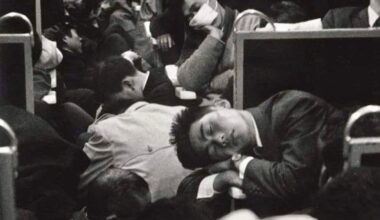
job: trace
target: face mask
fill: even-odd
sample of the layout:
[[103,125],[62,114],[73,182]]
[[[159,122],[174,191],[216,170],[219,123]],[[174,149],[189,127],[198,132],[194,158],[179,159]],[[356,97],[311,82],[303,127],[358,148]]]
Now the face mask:
[[209,0],[207,3],[202,5],[202,6],[195,15],[190,21],[189,25],[193,27],[199,27],[209,25],[211,25],[216,18],[217,18],[218,14],[216,10],[217,4],[216,5],[215,9],[212,9],[209,5]]

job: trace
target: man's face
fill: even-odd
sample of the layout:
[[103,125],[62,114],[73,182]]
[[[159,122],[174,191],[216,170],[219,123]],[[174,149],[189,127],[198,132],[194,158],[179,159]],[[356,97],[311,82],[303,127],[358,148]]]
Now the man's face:
[[232,109],[228,109],[219,107],[215,107],[215,111],[209,113],[205,115],[190,126],[189,136],[191,144],[195,151],[199,153],[207,153],[210,158],[217,161],[227,159],[235,153],[239,152],[246,146],[250,144],[251,140],[251,136],[248,124],[239,111]]
[[207,0],[184,0],[183,6],[182,7],[183,13],[188,23],[191,20],[201,7],[203,4],[207,3]]

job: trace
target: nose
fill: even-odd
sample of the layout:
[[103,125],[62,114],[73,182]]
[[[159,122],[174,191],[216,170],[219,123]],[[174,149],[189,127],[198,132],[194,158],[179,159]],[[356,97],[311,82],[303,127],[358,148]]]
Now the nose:
[[226,146],[226,137],[224,133],[220,133],[216,135],[215,139],[216,139],[215,141],[219,144],[224,147]]

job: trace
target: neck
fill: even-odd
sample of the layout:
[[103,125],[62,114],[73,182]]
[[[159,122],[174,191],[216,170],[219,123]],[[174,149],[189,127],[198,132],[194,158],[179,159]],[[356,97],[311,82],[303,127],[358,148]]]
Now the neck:
[[370,6],[379,16],[380,14],[380,1],[378,0],[371,0],[370,2]]
[[254,128],[254,119],[251,113],[247,111],[241,110],[240,112],[241,114],[248,126],[250,134],[251,134],[251,142],[250,147],[257,145],[256,134],[256,132]]
[[99,114],[102,115],[106,113],[117,115],[122,113],[134,103],[130,100],[120,99],[119,97],[113,96],[103,103],[102,110],[103,111]]

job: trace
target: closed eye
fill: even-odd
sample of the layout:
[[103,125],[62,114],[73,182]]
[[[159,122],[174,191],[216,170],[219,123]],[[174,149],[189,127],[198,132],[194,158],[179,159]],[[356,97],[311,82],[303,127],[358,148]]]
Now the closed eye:
[[210,135],[212,135],[213,131],[212,125],[210,123],[208,133]]
[[200,130],[201,138],[204,140],[206,140],[206,134],[205,136],[204,126],[202,122],[200,126]]

